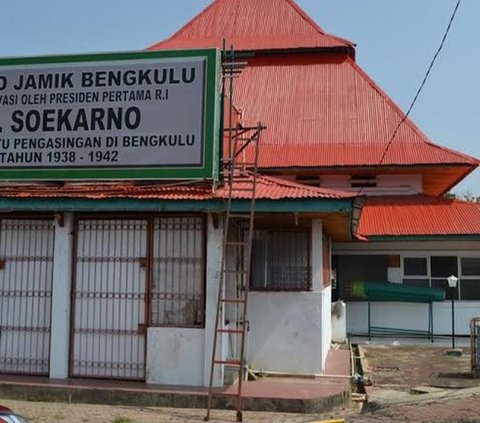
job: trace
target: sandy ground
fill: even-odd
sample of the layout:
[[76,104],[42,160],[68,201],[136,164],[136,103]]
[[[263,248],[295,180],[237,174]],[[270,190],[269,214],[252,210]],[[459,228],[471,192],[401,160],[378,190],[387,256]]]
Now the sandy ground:
[[[262,422],[269,423],[300,423],[315,422],[330,419],[344,418],[345,422],[366,423],[394,423],[399,422],[430,423],[480,423],[480,389],[478,394],[454,399],[442,399],[410,404],[401,404],[383,408],[361,414],[352,409],[348,410],[339,410],[331,413],[319,415],[309,415],[266,413],[244,413],[244,422],[258,423]],[[173,423],[202,422],[205,414],[203,410],[178,409],[167,409],[121,407],[41,403],[17,401],[2,401],[2,403],[15,409],[36,423],[45,423],[60,422],[67,423],[90,422],[132,423],[163,422]],[[234,412],[214,410],[210,421],[214,423],[236,421]]]
[[[0,403],[15,410],[20,414],[28,418],[33,423],[50,423],[54,422],[69,423],[88,422],[135,423],[166,422],[171,423],[202,422],[205,415],[205,410],[158,408],[144,408],[109,406],[66,404],[0,400]],[[244,422],[258,423],[263,422],[270,423],[285,423],[289,422],[298,423],[317,421],[320,416],[316,415],[273,413],[244,412]],[[211,416],[211,423],[228,422],[236,422],[236,415],[234,411],[213,410]],[[327,419],[337,418],[353,412],[355,410],[338,410],[338,411],[322,415],[322,418]]]

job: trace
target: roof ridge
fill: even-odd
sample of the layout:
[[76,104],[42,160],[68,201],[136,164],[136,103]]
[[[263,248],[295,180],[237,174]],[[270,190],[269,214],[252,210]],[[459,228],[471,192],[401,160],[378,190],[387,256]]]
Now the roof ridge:
[[347,44],[351,46],[355,46],[355,43],[341,37],[336,36],[326,32],[314,20],[293,0],[283,0],[291,5],[296,12],[308,23],[323,35],[330,37]]
[[435,148],[436,148],[447,151],[450,153],[463,158],[467,159],[472,162],[472,164],[480,165],[480,160],[474,157],[464,153],[460,152],[448,147],[441,145],[435,143],[429,140],[425,141],[425,142]]
[[[182,36],[182,34],[188,33],[190,29],[195,22],[212,11],[216,7],[224,7],[226,3],[230,2],[230,6],[234,12],[234,17],[235,21],[239,19],[239,10],[242,0],[213,0],[209,5],[192,18],[184,25],[169,37],[153,44],[147,47],[148,50],[159,48],[162,45],[181,40],[192,40],[197,39],[188,35]],[[355,48],[355,43],[340,37],[327,33],[293,0],[278,0],[281,4],[285,4],[287,8],[290,7],[293,12],[305,23],[319,35],[339,43],[338,47],[344,47]],[[244,39],[257,38],[257,35],[254,34],[250,36],[240,35],[235,35],[238,40]],[[309,31],[305,30],[293,33],[299,36],[305,36]],[[217,37],[210,35],[204,39],[217,39]],[[231,23],[231,26],[235,27],[237,23]],[[276,35],[267,37],[275,39]]]
[[283,0],[287,3],[300,15],[300,17],[313,27],[315,29],[323,35],[328,35],[311,17],[293,0]]
[[[348,56],[346,62],[352,66],[376,92],[382,96],[387,103],[391,106],[393,110],[397,113],[401,120],[399,122],[405,117],[405,113],[385,91],[369,76],[367,72],[358,65],[354,60],[349,57]],[[408,116],[404,123],[406,123],[419,135],[423,138],[429,139],[426,134],[423,133],[418,126],[414,124],[412,120]]]
[[182,26],[174,33],[169,37],[159,42],[158,41],[147,47],[146,50],[149,50],[161,43],[164,43],[175,38],[176,37],[183,31],[189,27],[199,18],[208,12],[219,0],[213,0],[208,6],[203,9],[189,20],[186,24]]

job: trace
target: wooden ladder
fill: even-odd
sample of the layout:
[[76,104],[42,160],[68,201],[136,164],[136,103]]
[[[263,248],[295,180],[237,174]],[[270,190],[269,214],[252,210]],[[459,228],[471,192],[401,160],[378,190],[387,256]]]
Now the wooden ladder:
[[[258,126],[248,128],[238,127],[233,130],[229,129],[229,157],[224,163],[224,178],[228,191],[225,211],[223,215],[223,238],[221,267],[216,308],[215,328],[212,353],[207,408],[207,413],[204,420],[209,421],[213,396],[218,395],[226,396],[225,392],[220,395],[213,387],[213,382],[215,371],[219,366],[223,366],[223,370],[235,371],[238,375],[235,393],[227,395],[235,398],[235,404],[237,421],[242,423],[242,386],[246,374],[245,349],[246,336],[248,329],[247,310],[251,268],[251,260],[253,239],[257,182],[258,155],[260,136],[263,128],[260,123]],[[231,343],[233,355],[227,358],[218,357],[217,344],[219,336],[226,335],[235,341]],[[234,199],[240,197],[248,202],[248,206],[239,213],[233,206]],[[232,316],[227,322],[224,314],[228,310]],[[246,153],[248,147],[248,160]]]

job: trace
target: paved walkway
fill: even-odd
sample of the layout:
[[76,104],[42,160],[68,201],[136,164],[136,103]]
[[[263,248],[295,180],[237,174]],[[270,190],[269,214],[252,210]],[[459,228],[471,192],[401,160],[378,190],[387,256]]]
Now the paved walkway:
[[[118,381],[79,379],[56,380],[35,377],[0,375],[0,398],[18,400],[116,405],[124,405],[151,407],[206,408],[207,388],[170,386]],[[267,411],[303,413],[325,412],[350,402],[350,354],[348,349],[330,351],[327,368],[328,374],[322,377],[261,377],[256,381],[245,382],[243,386],[243,409],[253,411]],[[236,385],[219,389],[213,400],[214,408],[229,409],[235,406]]]

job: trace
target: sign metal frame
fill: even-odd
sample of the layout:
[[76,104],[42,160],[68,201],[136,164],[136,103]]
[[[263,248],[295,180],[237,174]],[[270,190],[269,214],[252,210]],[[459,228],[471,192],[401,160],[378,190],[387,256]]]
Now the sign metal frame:
[[24,65],[30,67],[40,65],[82,64],[107,62],[111,63],[126,61],[141,61],[147,63],[151,59],[169,59],[173,62],[177,59],[181,60],[201,58],[205,58],[205,72],[203,108],[203,159],[201,165],[191,165],[185,166],[179,165],[139,166],[111,166],[59,167],[36,167],[32,168],[18,167],[7,167],[0,165],[0,180],[58,180],[62,181],[75,180],[155,180],[159,179],[172,180],[218,180],[219,175],[221,144],[221,117],[220,70],[220,52],[216,49],[200,49],[198,50],[179,50],[108,53],[99,53],[76,55],[43,56],[19,58],[6,58],[0,59],[0,72],[3,67],[20,67]]

